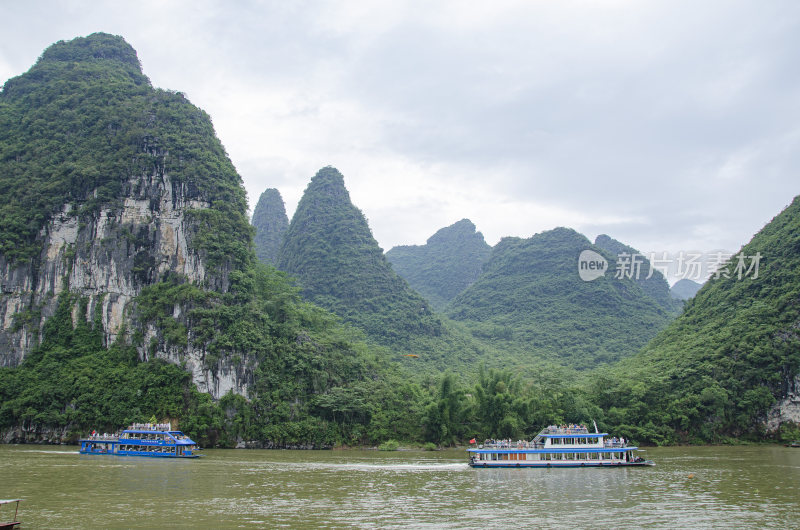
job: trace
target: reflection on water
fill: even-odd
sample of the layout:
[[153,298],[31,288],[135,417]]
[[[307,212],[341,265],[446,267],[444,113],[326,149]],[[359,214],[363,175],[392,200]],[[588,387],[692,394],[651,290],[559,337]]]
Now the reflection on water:
[[364,527],[499,528],[549,525],[583,527],[611,524],[617,527],[796,527],[800,521],[800,450],[775,446],[675,448],[650,449],[647,456],[658,463],[651,468],[593,469],[470,469],[463,450],[433,452],[208,450],[202,459],[188,460],[82,455],[62,447],[0,446],[0,498],[22,498],[20,517],[27,527],[128,527],[135,526],[276,527]]

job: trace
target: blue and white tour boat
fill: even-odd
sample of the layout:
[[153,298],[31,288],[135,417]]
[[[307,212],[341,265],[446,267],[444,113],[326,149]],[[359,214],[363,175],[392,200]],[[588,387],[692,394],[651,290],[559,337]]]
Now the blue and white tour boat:
[[532,441],[488,440],[482,444],[468,448],[469,465],[473,467],[544,467],[548,468],[561,467],[610,467],[633,466],[653,466],[653,462],[637,455],[638,447],[629,445],[624,438],[608,438],[608,433],[591,432],[584,425],[570,425],[566,426],[550,426],[542,430]]
[[118,435],[93,433],[87,438],[79,440],[81,454],[156,457],[179,458],[197,458],[199,449],[196,443],[180,431],[171,430],[171,424],[143,423],[135,423]]

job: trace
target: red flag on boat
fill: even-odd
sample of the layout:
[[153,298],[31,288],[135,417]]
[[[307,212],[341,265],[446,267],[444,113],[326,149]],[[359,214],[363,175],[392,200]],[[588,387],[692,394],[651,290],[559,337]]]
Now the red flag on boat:
[[475,444],[476,442],[475,438],[473,438],[468,442],[471,444]]

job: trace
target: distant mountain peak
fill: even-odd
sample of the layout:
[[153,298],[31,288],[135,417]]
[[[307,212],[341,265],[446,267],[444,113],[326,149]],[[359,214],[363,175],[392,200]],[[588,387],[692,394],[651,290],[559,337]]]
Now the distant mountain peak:
[[697,292],[702,288],[702,284],[686,278],[683,278],[675,283],[670,290],[672,297],[679,300],[688,300],[694,297]]
[[318,195],[317,199],[322,198],[328,199],[332,202],[339,202],[351,204],[350,194],[345,186],[343,175],[334,166],[326,166],[318,171],[309,184],[306,193],[312,192]]
[[301,199],[284,238],[278,257],[279,268],[297,277],[304,294],[310,300],[336,313],[346,320],[360,327],[375,341],[403,349],[415,335],[432,336],[441,332],[441,323],[424,300],[407,285],[392,269],[375,239],[363,214],[351,201],[341,173],[331,166],[324,167],[312,178]]
[[478,278],[483,264],[491,253],[491,248],[485,241],[483,236],[469,219],[463,219],[451,225],[440,229],[428,239],[426,245],[397,246],[385,254],[399,275],[406,279],[413,288],[421,294],[438,310],[443,309],[446,304]]
[[59,41],[47,48],[42,54],[37,64],[49,62],[75,62],[108,60],[117,61],[134,67],[141,72],[141,66],[135,49],[125,41],[123,37],[100,32],[96,32],[85,37],[80,37],[67,41]]
[[261,195],[253,213],[252,223],[256,231],[254,242],[258,259],[264,263],[275,264],[283,237],[288,227],[288,219],[280,192],[276,189],[271,188],[264,191]]
[[607,274],[595,281],[583,281],[579,275],[577,258],[585,250],[593,250],[608,260],[610,268],[615,266],[614,255],[601,247],[594,246],[585,236],[570,228],[558,227],[524,239],[516,237],[504,237],[493,249],[478,279],[456,297],[447,308],[446,315],[507,348],[518,348],[530,355],[543,356],[565,365],[584,369],[632,355],[670,321],[671,317],[638,283],[626,277],[616,278],[614,274]]

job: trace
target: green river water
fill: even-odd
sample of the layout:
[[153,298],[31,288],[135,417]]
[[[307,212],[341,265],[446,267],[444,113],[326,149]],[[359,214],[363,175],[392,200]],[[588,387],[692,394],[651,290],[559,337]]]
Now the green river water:
[[658,465],[646,468],[598,469],[472,469],[467,466],[465,450],[384,452],[361,450],[331,451],[207,450],[201,459],[189,460],[79,455],[76,447],[0,445],[0,498],[21,498],[19,518],[23,528],[125,528],[129,527],[264,528],[526,528],[546,526],[588,528],[607,526],[614,528],[658,527],[663,528],[800,528],[800,449],[772,446],[651,448],[645,454]]

